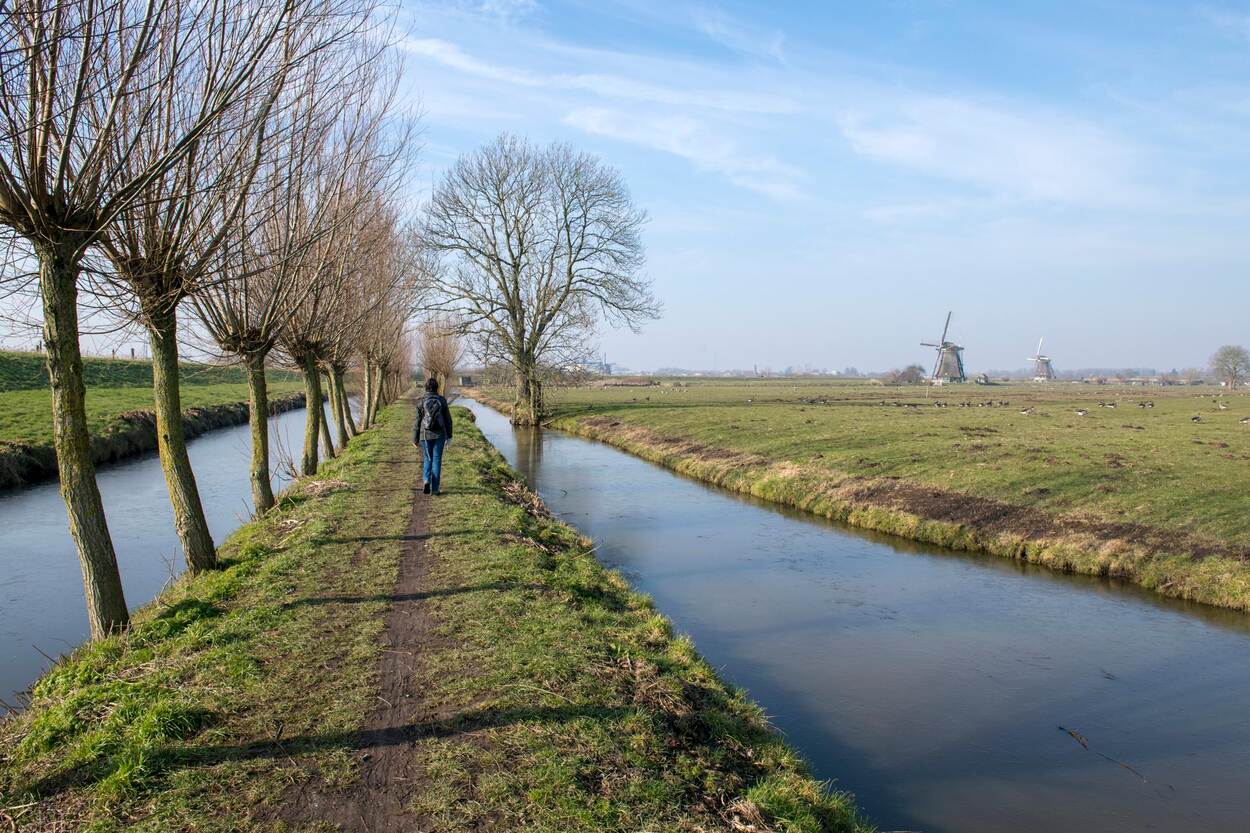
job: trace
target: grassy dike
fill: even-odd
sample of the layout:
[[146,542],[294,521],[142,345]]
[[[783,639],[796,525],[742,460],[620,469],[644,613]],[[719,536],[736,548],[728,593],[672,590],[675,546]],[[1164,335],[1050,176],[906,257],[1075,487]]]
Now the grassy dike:
[[[43,356],[39,354],[0,351],[0,490],[58,477],[52,433],[51,398]],[[152,388],[152,365],[146,361],[86,358],[83,366],[92,457],[97,466],[157,450],[157,439]],[[244,371],[237,367],[181,363],[180,369],[184,427],[188,439],[219,428],[248,422],[248,390]],[[275,414],[304,406],[303,386],[295,373],[272,369],[269,373],[270,413]]]
[[[661,432],[641,423],[650,415],[644,408],[635,416],[620,406],[606,414],[574,408],[546,423],[552,427],[605,443],[703,482],[793,507],[850,525],[960,551],[979,552],[1026,561],[1061,571],[1126,580],[1167,596],[1250,612],[1250,561],[1242,544],[1225,544],[1149,526],[1078,516],[1066,518],[1002,500],[964,494],[906,478],[852,474],[797,458],[779,457]],[[470,393],[478,400],[506,413],[511,406],[479,389]],[[976,472],[978,462],[962,463]]]
[[[594,559],[589,541],[548,515],[466,417],[445,462],[445,495],[430,501],[416,492],[418,456],[409,439],[411,406],[401,402],[317,476],[294,487],[273,514],[241,528],[223,547],[223,570],[182,580],[138,615],[130,633],[82,648],[37,684],[31,709],[0,726],[0,808],[27,830],[276,831],[332,829],[337,807],[390,808],[410,830],[664,831],[865,831],[849,799],[819,785],[743,694],[726,686],[649,603]],[[393,642],[396,612],[413,614],[412,642]],[[381,827],[363,813],[343,820],[344,830]],[[416,592],[397,592],[415,571],[421,578]],[[391,777],[378,777],[382,758]]]
[[[56,453],[50,436],[40,436],[50,432],[50,394],[46,391],[22,391],[0,395],[0,405],[5,415],[0,421],[0,432],[12,430],[20,436],[34,434],[37,438],[30,442],[0,438],[0,490],[58,478]],[[155,413],[151,410],[152,394],[150,390],[125,389],[113,391],[88,391],[91,458],[97,466],[149,453],[159,448]],[[246,390],[230,384],[183,388],[183,424],[186,437],[190,439],[216,429],[248,423],[250,409]],[[301,392],[287,392],[269,399],[270,416],[305,407],[305,395]],[[294,383],[275,386],[281,392],[295,389]]]

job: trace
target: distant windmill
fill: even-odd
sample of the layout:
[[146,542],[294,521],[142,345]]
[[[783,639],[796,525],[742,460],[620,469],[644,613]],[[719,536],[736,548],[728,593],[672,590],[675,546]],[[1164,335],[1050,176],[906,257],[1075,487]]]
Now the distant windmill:
[[921,343],[921,346],[932,347],[937,350],[937,357],[931,378],[935,384],[942,384],[950,382],[966,382],[966,377],[962,357],[963,347],[947,340],[947,336],[952,313],[948,313],[942,336],[939,343]]
[[1044,339],[1039,339],[1039,343],[1036,354],[1028,359],[1034,363],[1034,382],[1040,382],[1051,381],[1055,379],[1055,375],[1050,358],[1041,352]]

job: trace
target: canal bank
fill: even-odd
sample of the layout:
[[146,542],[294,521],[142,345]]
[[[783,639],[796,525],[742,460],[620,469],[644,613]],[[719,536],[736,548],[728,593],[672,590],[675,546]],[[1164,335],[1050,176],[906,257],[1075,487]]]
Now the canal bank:
[[839,524],[782,505],[707,485],[605,444],[561,431],[513,428],[497,411],[471,402],[480,428],[556,513],[596,541],[596,556],[648,596],[724,677],[747,691],[812,765],[814,775],[851,792],[868,818],[885,830],[922,830],[926,833],[1137,833],[1148,830],[1218,833],[1241,827],[1248,809],[1244,774],[1250,766],[1250,619],[1240,612],[1165,598],[1127,582],[1055,571],[1014,560],[942,549]]
[[410,441],[412,406],[402,402],[312,479],[293,485],[275,512],[240,529],[222,548],[223,570],[181,579],[139,614],[131,632],[81,649],[40,681],[31,709],[0,727],[0,802],[25,830],[116,829],[135,821],[150,830],[221,830],[384,829],[597,831],[678,830],[860,831],[848,799],[823,790],[745,696],[726,686],[649,602],[596,562],[589,540],[552,518],[465,418],[445,460],[444,495],[433,501],[419,494],[418,453]]
[[[794,508],[847,525],[959,551],[985,553],[1067,572],[1131,582],[1164,596],[1250,613],[1250,554],[1242,547],[1203,540],[1191,540],[1181,534],[1145,526],[1084,517],[1058,518],[1008,502],[990,500],[895,478],[871,478],[833,474],[792,461],[771,459],[663,434],[607,416],[567,416],[550,420],[548,426],[614,446],[642,458],[711,485]],[[467,393],[503,413],[510,412],[510,404],[495,400],[479,389]]]
[[[90,437],[92,462],[99,466],[139,457],[157,450],[156,417],[154,411],[136,410],[121,415],[101,432]],[[0,491],[57,478],[58,474],[55,451],[52,446],[13,442],[0,442]],[[244,424],[248,421],[250,409],[246,400],[189,408],[182,413],[185,436],[190,439],[220,428]],[[270,415],[276,415],[305,407],[305,395],[301,393],[271,399],[269,403]]]

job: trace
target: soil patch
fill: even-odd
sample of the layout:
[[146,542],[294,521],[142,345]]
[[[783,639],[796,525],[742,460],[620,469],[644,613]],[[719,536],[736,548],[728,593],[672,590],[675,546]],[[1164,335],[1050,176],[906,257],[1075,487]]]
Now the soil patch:
[[1147,525],[1080,517],[1054,516],[1036,509],[925,486],[901,480],[871,480],[852,490],[851,499],[857,502],[900,510],[928,519],[960,524],[991,535],[1008,534],[1036,540],[1074,536],[1089,536],[1102,541],[1128,541],[1160,553],[1184,554],[1198,561],[1214,554],[1242,561],[1250,561],[1250,549],[1198,540],[1184,534]]
[[332,789],[317,779],[292,788],[282,805],[281,817],[294,827],[325,821],[346,832],[387,833],[417,829],[416,820],[405,811],[412,797],[425,783],[415,744],[429,733],[425,728],[452,715],[429,707],[414,687],[422,652],[439,638],[434,634],[434,621],[423,595],[432,558],[426,548],[428,499],[415,499],[401,550],[398,581],[386,619],[379,665],[377,702],[359,730],[364,740],[355,751],[357,779],[345,790]]

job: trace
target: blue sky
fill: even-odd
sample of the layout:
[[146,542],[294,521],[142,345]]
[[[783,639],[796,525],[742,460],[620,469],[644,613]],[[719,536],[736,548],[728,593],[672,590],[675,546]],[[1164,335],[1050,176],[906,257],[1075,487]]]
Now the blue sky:
[[647,268],[666,313],[640,335],[606,330],[600,340],[609,358],[635,368],[794,366],[885,368],[928,358],[916,342],[935,338],[949,308],[970,369],[1022,367],[1043,334],[1058,367],[1203,365],[1219,343],[1250,343],[1250,3],[1122,2],[946,2],[706,3],[593,0],[410,0],[405,5],[408,90],[425,112],[421,187],[428,189],[451,160],[505,130],[542,142],[561,140],[593,152],[622,171],[638,204],[649,211]]

